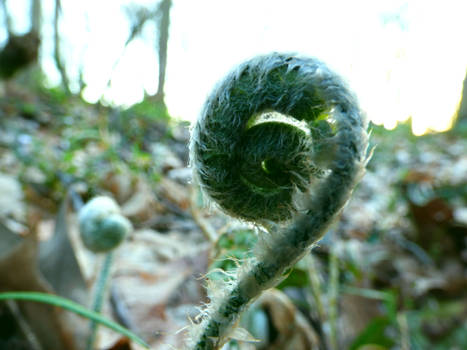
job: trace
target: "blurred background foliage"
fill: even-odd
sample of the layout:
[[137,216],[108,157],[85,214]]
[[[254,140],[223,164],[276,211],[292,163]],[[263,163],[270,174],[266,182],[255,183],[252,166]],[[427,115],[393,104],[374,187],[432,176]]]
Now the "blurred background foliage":
[[[110,105],[104,98],[92,104],[83,100],[84,80],[75,81],[66,75],[67,61],[61,55],[59,18],[61,2],[56,0],[52,17],[43,16],[39,0],[30,0],[30,31],[20,34],[13,31],[15,18],[9,14],[6,0],[1,0],[7,37],[0,51],[0,263],[0,291],[27,290],[55,293],[88,306],[100,259],[87,254],[77,238],[76,203],[102,193],[114,197],[135,227],[135,232],[119,249],[104,314],[140,335],[155,349],[181,348],[184,332],[176,333],[188,324],[188,317],[196,318],[198,304],[207,298],[201,277],[206,275],[211,283],[230,278],[229,273],[251,255],[258,229],[230,219],[209,204],[192,181],[188,161],[189,123],[171,116],[165,102],[164,86],[170,23],[171,0],[125,6],[129,28],[124,49],[142,33],[145,25],[151,22],[157,33],[152,44],[157,63],[158,88],[139,102],[127,107]],[[410,120],[389,131],[381,126],[371,124],[373,154],[365,176],[342,215],[312,252],[292,269],[277,288],[266,293],[254,303],[240,323],[244,330],[225,349],[309,349],[332,350],[434,349],[459,350],[467,347],[467,113],[465,79],[463,93],[453,129],[414,137]],[[83,320],[58,310],[21,302],[1,302],[0,307],[0,349],[82,349],[79,339],[88,330]],[[52,19],[53,59],[61,77],[59,85],[51,87],[38,58],[45,19]],[[139,348],[138,346],[104,329],[99,332],[99,349]]]

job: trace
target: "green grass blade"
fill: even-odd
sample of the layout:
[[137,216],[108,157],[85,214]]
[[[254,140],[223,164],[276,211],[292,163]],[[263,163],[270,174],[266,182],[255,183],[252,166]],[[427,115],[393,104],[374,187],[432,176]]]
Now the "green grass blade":
[[48,304],[60,307],[96,322],[125,336],[148,349],[149,349],[149,345],[143,340],[135,334],[127,329],[112,321],[105,318],[99,314],[89,310],[82,306],[68,299],[54,295],[45,293],[33,292],[5,292],[0,294],[0,300],[6,300],[10,299],[15,300],[24,300]]

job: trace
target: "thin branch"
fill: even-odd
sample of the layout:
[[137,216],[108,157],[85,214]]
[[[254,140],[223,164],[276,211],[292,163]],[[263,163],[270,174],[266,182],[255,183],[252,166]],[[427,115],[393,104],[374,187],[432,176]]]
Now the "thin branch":
[[317,269],[315,259],[311,253],[305,256],[306,262],[308,269],[308,275],[312,293],[317,309],[319,319],[322,324],[325,323],[327,319],[326,314],[322,300],[321,295],[322,291],[321,290],[321,284],[319,276],[319,272]]
[[200,228],[202,233],[209,242],[214,243],[218,240],[218,235],[215,230],[202,216],[196,204],[196,199],[195,199],[197,192],[197,188],[192,185],[191,191],[190,202],[191,200],[190,207],[191,213],[194,220]]
[[331,350],[338,350],[337,320],[338,308],[339,281],[339,265],[337,253],[335,248],[333,247],[330,252],[329,269],[330,273],[329,296],[329,322],[330,326],[329,341],[329,345]]
[[42,346],[30,326],[21,312],[16,302],[12,300],[7,300],[5,304],[11,313],[14,317],[23,335],[26,339],[29,345],[32,350],[43,350]]
[[404,313],[399,313],[397,316],[397,322],[399,326],[401,338],[401,350],[410,350],[410,343],[409,328],[406,314]]
[[101,94],[104,95],[111,85],[114,74],[116,69],[124,55],[129,45],[134,39],[140,35],[144,26],[149,19],[153,17],[155,12],[149,11],[145,8],[128,8],[128,15],[135,18],[132,20],[130,33],[124,44],[123,48],[120,54],[115,61],[112,66],[111,72],[107,81],[105,91]]

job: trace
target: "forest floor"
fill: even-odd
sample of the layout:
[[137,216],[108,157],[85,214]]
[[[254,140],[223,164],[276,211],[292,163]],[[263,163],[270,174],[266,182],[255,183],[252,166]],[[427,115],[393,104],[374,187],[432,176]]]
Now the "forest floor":
[[[13,86],[0,93],[0,291],[47,291],[74,300],[89,307],[102,257],[87,251],[79,240],[76,213],[81,204],[98,195],[107,195],[117,199],[123,214],[133,223],[134,231],[115,253],[113,272],[103,313],[142,337],[155,349],[181,349],[189,318],[195,319],[200,305],[207,300],[203,277],[212,268],[233,269],[238,261],[247,256],[256,239],[255,228],[229,218],[208,203],[192,183],[188,160],[189,124],[170,118],[163,104],[148,99],[127,109],[88,104],[77,97],[68,97],[57,89],[36,88],[32,91]],[[371,145],[376,146],[366,173],[340,218],[310,255],[298,263],[285,281],[259,299],[242,319],[242,327],[261,342],[231,341],[228,349],[327,350],[441,349],[452,350],[467,349],[467,134],[454,131],[417,137],[410,134],[410,125],[404,124],[391,131],[372,125]],[[49,344],[66,343],[68,349],[80,349],[88,331],[88,322],[56,308],[52,317],[37,305],[0,302],[0,349],[54,349]],[[100,326],[98,349],[140,349],[136,343],[127,343],[118,334]],[[210,279],[223,278],[218,274],[210,274]]]

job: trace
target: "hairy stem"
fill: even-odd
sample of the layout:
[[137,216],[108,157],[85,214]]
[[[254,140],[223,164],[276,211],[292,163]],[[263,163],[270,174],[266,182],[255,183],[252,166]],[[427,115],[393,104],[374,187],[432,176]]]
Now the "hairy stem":
[[283,54],[272,54],[255,58],[241,65],[223,80],[208,99],[192,134],[191,152],[195,176],[203,190],[229,215],[267,227],[270,232],[261,236],[253,258],[247,261],[237,272],[237,277],[223,286],[217,286],[211,290],[211,304],[203,311],[200,324],[193,328],[190,347],[197,350],[219,349],[228,339],[242,311],[263,291],[274,286],[286,276],[288,271],[325,233],[327,228],[345,204],[362,174],[366,159],[367,138],[366,123],[360,112],[356,99],[340,78],[318,60]]

